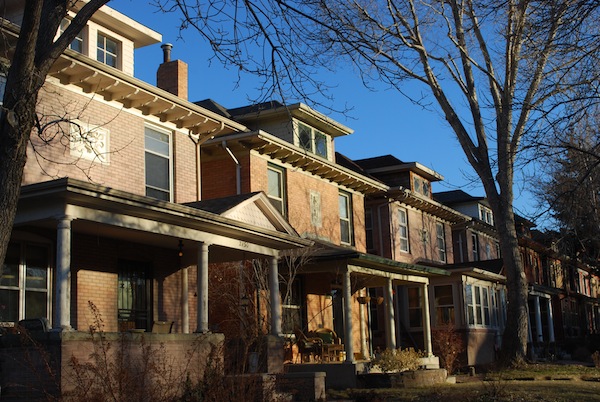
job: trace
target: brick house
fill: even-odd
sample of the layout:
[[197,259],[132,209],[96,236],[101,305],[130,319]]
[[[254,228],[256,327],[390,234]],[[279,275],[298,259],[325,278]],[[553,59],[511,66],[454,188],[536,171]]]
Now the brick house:
[[[162,35],[105,6],[95,14],[82,32],[54,65],[40,94],[38,109],[45,131],[32,134],[23,180],[20,200],[6,259],[0,278],[1,323],[7,333],[21,320],[46,320],[53,330],[46,335],[59,343],[66,358],[72,351],[89,350],[71,346],[75,330],[86,332],[94,320],[87,303],[92,302],[102,314],[104,331],[151,331],[155,322],[172,322],[173,342],[194,342],[201,338],[210,344],[223,343],[222,336],[210,334],[208,265],[243,260],[262,260],[268,267],[268,288],[277,288],[277,260],[282,252],[309,246],[314,242],[301,238],[263,193],[250,194],[243,198],[222,200],[219,210],[201,200],[199,145],[211,137],[248,131],[244,125],[188,101],[186,85],[173,85],[172,78],[178,83],[186,82],[187,66],[178,60],[170,61],[170,46],[164,46],[164,59],[158,73],[158,88],[133,77],[134,49],[160,43]],[[8,54],[18,35],[23,3],[9,0],[5,5],[3,54]],[[275,298],[268,311],[269,319],[275,323],[281,316],[279,300]],[[18,381],[19,376],[8,378],[14,367],[3,366],[2,390],[6,392],[6,381]],[[65,28],[69,22],[68,17],[60,27]]]

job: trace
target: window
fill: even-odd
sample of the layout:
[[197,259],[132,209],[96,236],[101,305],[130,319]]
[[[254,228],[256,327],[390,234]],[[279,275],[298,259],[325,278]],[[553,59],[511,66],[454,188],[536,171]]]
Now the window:
[[421,194],[425,196],[430,197],[430,186],[429,182],[422,178],[417,176],[414,176],[413,181],[413,189],[416,193]]
[[436,238],[438,253],[438,259],[443,262],[446,262],[446,253],[445,232],[443,223],[437,222],[436,225]]
[[0,105],[2,105],[3,104],[6,86],[6,77],[4,74],[0,73]]
[[469,325],[489,326],[502,328],[505,321],[505,313],[506,299],[504,289],[495,289],[489,286],[480,286],[469,284],[466,287],[467,319]]
[[280,213],[285,217],[287,213],[286,203],[285,174],[285,170],[281,167],[270,164],[267,167],[267,179],[268,185],[267,194],[271,202]]
[[496,256],[496,258],[501,258],[501,250],[499,242],[495,242]]
[[412,328],[417,328],[422,327],[422,287],[409,287],[408,290],[408,303],[409,325]]
[[50,256],[49,249],[45,246],[22,243],[10,243],[8,247],[4,265],[0,279],[0,322],[11,322],[15,323],[22,319],[39,318],[49,318],[49,260]]
[[339,195],[340,226],[341,238],[341,242],[345,244],[352,244],[353,239],[352,218],[352,207],[351,198],[350,194],[344,192],[340,192]]
[[315,154],[324,158],[327,158],[328,154],[327,149],[327,139],[326,135],[317,130],[310,127],[302,123],[298,123],[298,132],[299,146],[304,149]]
[[[76,52],[83,53],[83,32],[79,32],[75,38],[71,43],[68,47]],[[59,29],[59,33],[62,34],[67,28],[70,23],[70,20],[64,18],[61,22]]]
[[368,251],[374,249],[373,230],[372,215],[372,209],[370,208],[366,208],[365,211],[365,222],[366,242],[366,246]]
[[285,334],[293,334],[296,328],[303,328],[302,311],[302,285],[300,280],[296,277],[291,283],[287,281],[280,282],[280,291],[282,303],[282,332]]
[[479,247],[478,238],[477,234],[473,233],[471,234],[472,248],[472,261],[479,261]]
[[147,196],[166,201],[171,201],[171,152],[170,135],[152,128],[146,126],[145,131],[145,169],[146,191]]
[[97,60],[103,63],[116,68],[118,59],[118,42],[103,35],[99,33],[97,39]]
[[491,210],[491,209],[488,208],[482,205],[479,205],[479,218],[486,223],[493,226],[494,224],[493,214]]
[[402,208],[398,210],[399,232],[400,250],[404,252],[409,252],[408,224],[407,219],[407,210]]
[[455,324],[455,317],[453,295],[453,289],[452,285],[443,285],[439,286],[434,286],[434,293],[436,313],[436,325]]

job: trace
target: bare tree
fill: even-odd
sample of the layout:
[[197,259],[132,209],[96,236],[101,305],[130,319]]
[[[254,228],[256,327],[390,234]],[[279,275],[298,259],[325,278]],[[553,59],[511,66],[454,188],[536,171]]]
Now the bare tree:
[[[2,107],[0,113],[0,267],[3,265],[15,215],[25,163],[27,147],[32,131],[44,129],[36,112],[38,94],[44,83],[50,68],[83,28],[94,13],[110,0],[90,0],[84,4],[75,0],[26,0],[20,29],[16,34],[16,43],[7,35],[4,39],[5,45],[12,46],[10,64],[6,73],[6,83]],[[62,34],[56,37],[61,22],[66,16],[68,10],[75,10],[76,14]]]
[[[264,89],[271,95],[309,100],[325,88],[315,73],[324,67],[333,70],[341,63],[353,65],[366,85],[376,82],[388,85],[421,106],[430,107],[442,114],[458,140],[469,162],[481,181],[494,214],[501,245],[508,285],[508,317],[502,350],[505,363],[519,364],[525,356],[527,335],[527,285],[519,252],[513,212],[515,165],[525,140],[543,133],[555,119],[564,117],[566,103],[577,97],[595,97],[598,83],[598,2],[587,0],[560,0],[550,1],[506,0],[498,2],[471,0],[390,0],[372,1],[350,0],[263,0],[227,1],[154,0],[163,10],[182,12],[182,28],[193,27],[208,40],[218,59],[243,71],[264,76]],[[422,93],[406,93],[405,81],[422,83]]]

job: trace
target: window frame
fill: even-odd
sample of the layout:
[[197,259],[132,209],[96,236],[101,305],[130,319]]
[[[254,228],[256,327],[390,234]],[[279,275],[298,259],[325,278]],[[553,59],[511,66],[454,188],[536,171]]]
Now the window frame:
[[[152,125],[144,125],[144,159],[145,181],[145,195],[157,199],[169,202],[173,202],[173,188],[174,184],[173,163],[173,155],[172,132]],[[167,176],[169,181],[168,190],[167,189],[149,185],[148,180],[148,154],[168,160],[167,167],[168,165],[168,172]],[[164,135],[168,138],[168,155],[161,154],[153,150],[148,149],[147,143],[148,135],[148,130]],[[160,198],[148,194],[149,187],[151,190],[168,193],[168,199]]]
[[441,222],[436,222],[436,244],[438,251],[438,260],[442,262],[446,262],[447,260],[446,246],[445,235],[445,225]]
[[[111,67],[119,69],[121,60],[120,53],[121,42],[108,35],[101,32],[97,32],[96,49],[96,60]],[[108,50],[107,45],[109,41],[115,44],[115,51],[114,53]],[[113,56],[114,60],[114,65],[107,62],[107,55]],[[103,47],[100,47],[100,39],[103,38],[102,43]],[[100,54],[102,54],[102,58],[100,58]]]
[[[287,217],[287,209],[286,172],[285,168],[268,162],[267,167],[267,196],[276,209],[283,215],[281,216]],[[278,178],[277,182],[277,186],[281,195],[279,198],[275,195],[271,194],[271,176],[268,172],[272,172],[276,174]],[[280,205],[279,209],[276,203]]]
[[[316,155],[323,158],[328,159],[329,155],[328,142],[328,136],[324,133],[302,122],[298,121],[297,126],[298,146],[303,149]],[[320,146],[321,143],[323,147]]]
[[[340,243],[348,245],[353,245],[354,241],[353,217],[352,194],[344,191],[339,191],[338,196],[339,211],[340,225]],[[342,216],[342,200],[345,200],[344,204],[348,216]],[[347,224],[348,229],[347,231],[348,233],[347,238],[344,238],[344,223]]]
[[[32,292],[36,294],[45,294],[45,312],[43,317],[51,321],[52,309],[52,274],[51,263],[53,256],[51,246],[48,244],[23,240],[13,242],[9,243],[9,247],[14,247],[18,248],[18,260],[16,268],[17,279],[15,285],[2,284],[0,281],[0,292],[17,292],[16,303],[16,318],[13,322],[0,315],[0,326],[12,326],[22,319],[35,318],[41,318],[38,314],[28,315],[27,312],[28,299]],[[31,267],[28,263],[28,250],[33,247],[45,250],[45,267]],[[35,268],[40,269],[45,272],[45,287],[37,287],[28,285],[28,280],[31,276],[30,268]]]
[[[422,286],[409,286],[406,291],[407,297],[407,305],[408,315],[407,319],[408,327],[412,329],[419,329],[423,327],[423,290],[424,290]],[[411,291],[415,290],[417,291],[417,304],[414,303],[415,299],[411,297]],[[418,325],[412,325],[417,323],[412,322],[411,318],[418,318]],[[415,316],[413,317],[414,312],[417,312]]]
[[[440,284],[438,285],[434,285],[433,288],[435,319],[436,326],[448,325],[449,324],[456,325],[456,310],[454,292],[454,284]],[[439,303],[439,299],[448,295],[443,295],[438,296],[437,289],[450,287],[450,294],[452,301],[450,304],[443,304]],[[449,319],[447,322],[442,319],[448,314]],[[447,309],[448,313],[446,315],[442,312]]]
[[472,261],[479,261],[480,259],[479,241],[477,233],[471,233],[471,255],[473,259]]
[[[85,51],[85,46],[84,31],[86,30],[87,26],[80,31],[69,45],[68,48],[72,50],[81,54],[85,54],[84,49]],[[59,26],[59,35],[62,35],[71,22],[71,19],[67,18],[63,18]],[[74,43],[78,43],[80,47],[80,50],[74,48],[73,45]]]
[[[398,208],[398,230],[399,248],[401,252],[410,253],[410,248],[408,218],[408,213],[406,208]],[[405,235],[403,235],[403,230],[404,228]]]

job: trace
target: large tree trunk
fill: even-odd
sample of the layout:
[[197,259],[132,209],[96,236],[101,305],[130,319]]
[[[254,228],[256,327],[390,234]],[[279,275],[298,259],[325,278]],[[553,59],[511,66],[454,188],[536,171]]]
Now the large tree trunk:
[[528,286],[520,253],[511,202],[501,199],[503,195],[498,195],[496,199],[488,198],[494,212],[496,225],[500,242],[508,293],[507,302],[507,319],[502,341],[502,345],[500,353],[500,364],[504,366],[519,366],[523,364],[526,357],[528,326],[527,300],[528,296]]

